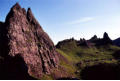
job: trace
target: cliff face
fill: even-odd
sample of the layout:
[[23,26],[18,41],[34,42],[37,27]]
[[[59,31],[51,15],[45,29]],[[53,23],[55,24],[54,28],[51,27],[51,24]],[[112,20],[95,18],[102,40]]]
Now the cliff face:
[[52,69],[53,68],[57,68],[58,66],[59,59],[58,58],[58,53],[57,53],[53,43],[51,39],[49,37],[43,30],[42,28],[34,17],[32,13],[30,8],[26,11],[23,7],[22,9],[18,3],[11,8],[11,9],[9,13],[6,18],[6,20],[3,27],[3,24],[1,28],[1,24],[0,27],[2,32],[1,33],[0,39],[1,43],[0,42],[1,48],[0,46],[1,51],[0,52],[1,56],[5,57],[9,56],[12,57],[16,57],[14,56],[18,55],[23,58],[24,61],[28,68],[28,71],[29,75],[32,75],[38,78],[40,78],[43,73],[48,74],[50,74]]

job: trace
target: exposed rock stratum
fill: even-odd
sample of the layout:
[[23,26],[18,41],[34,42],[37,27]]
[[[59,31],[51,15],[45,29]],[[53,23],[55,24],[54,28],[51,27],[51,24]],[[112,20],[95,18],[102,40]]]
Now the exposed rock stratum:
[[26,13],[26,11],[23,7],[22,9],[18,3],[16,3],[11,9],[7,16],[5,21],[4,23],[0,22],[0,55],[3,57],[8,58],[8,56],[13,58],[17,56],[20,56],[24,61],[28,69],[28,74],[35,77],[40,78],[44,72],[44,74],[50,74],[52,69],[55,68],[59,67],[58,66],[59,59],[58,58],[58,54],[56,51],[56,49],[52,41],[47,34],[47,33],[44,32],[42,28],[33,15],[30,8],[29,7]]

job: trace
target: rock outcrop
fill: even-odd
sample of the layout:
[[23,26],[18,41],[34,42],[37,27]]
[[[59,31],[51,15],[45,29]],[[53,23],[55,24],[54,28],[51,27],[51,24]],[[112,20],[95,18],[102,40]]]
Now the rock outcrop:
[[103,38],[97,38],[97,36],[95,34],[89,41],[93,43],[94,43],[94,45],[98,46],[110,44],[113,44],[113,42],[110,38],[106,32],[103,34]]
[[105,32],[103,36],[103,43],[106,44],[112,44],[113,42],[112,41],[106,32]]
[[92,42],[96,41],[97,40],[98,40],[97,36],[95,35],[89,40]]
[[72,43],[70,42],[75,43],[76,43],[76,40],[73,38],[69,38],[71,39],[66,39],[62,41],[58,42],[58,45],[57,43],[56,48],[63,48],[61,47],[68,43]]
[[6,18],[4,25],[0,23],[0,55],[6,58],[9,56],[11,57],[15,57],[18,55],[23,59],[28,69],[28,74],[37,78],[39,78],[41,77],[43,73],[48,74],[50,74],[53,68],[57,68],[58,66],[59,59],[58,58],[58,54],[56,51],[56,49],[52,41],[46,33],[45,33],[40,25],[34,17],[30,8],[29,7],[26,13],[26,11],[23,7],[22,9],[18,3],[16,3],[11,9],[9,13]]
[[113,40],[113,44],[120,47],[120,38],[116,38],[118,39]]
[[103,38],[98,38],[95,34],[91,39],[87,40],[83,38],[84,39],[80,38],[80,40],[71,39],[67,39],[59,42],[58,43],[56,46],[57,48],[61,48],[65,46],[65,44],[69,44],[67,43],[75,41],[73,42],[78,46],[82,46],[90,48],[95,46],[99,46],[104,45],[113,44],[113,42],[110,38],[106,32],[103,34]]

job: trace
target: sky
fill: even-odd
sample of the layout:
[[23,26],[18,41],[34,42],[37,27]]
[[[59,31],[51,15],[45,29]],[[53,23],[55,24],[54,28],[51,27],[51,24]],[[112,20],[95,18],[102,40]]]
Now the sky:
[[26,9],[29,7],[31,8],[33,13],[35,17],[38,21],[44,30],[46,32],[47,32],[51,39],[53,40],[54,44],[57,44],[57,42],[62,40],[71,38],[73,37],[78,40],[81,38],[89,39],[94,35],[96,35],[101,38],[103,37],[103,33],[106,32],[108,33],[111,39],[115,39],[119,37],[120,37],[120,0],[0,0],[0,21],[5,21],[5,18],[9,11],[12,6],[17,2],[23,7]]

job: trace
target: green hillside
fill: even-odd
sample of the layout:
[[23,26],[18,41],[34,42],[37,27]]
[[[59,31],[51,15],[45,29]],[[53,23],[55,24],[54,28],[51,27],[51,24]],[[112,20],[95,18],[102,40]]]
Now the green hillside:
[[70,72],[74,73],[75,77],[80,78],[78,79],[82,79],[81,77],[81,73],[82,69],[84,69],[86,67],[93,66],[101,63],[104,64],[104,63],[111,64],[118,64],[118,60],[115,59],[114,54],[115,52],[120,50],[120,47],[115,46],[110,44],[98,46],[89,47],[85,46],[78,46],[75,40],[67,42],[63,44],[61,44],[61,45],[58,49],[57,47],[57,51],[65,57],[70,63],[71,64],[66,63],[63,61],[62,60],[61,65],[65,67],[66,69],[67,67],[68,72]]

